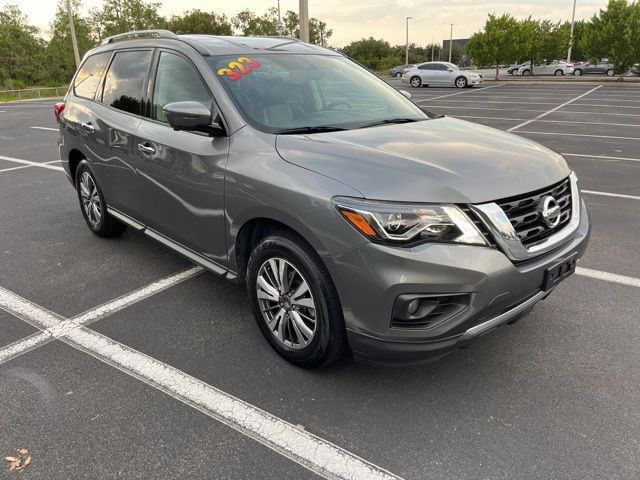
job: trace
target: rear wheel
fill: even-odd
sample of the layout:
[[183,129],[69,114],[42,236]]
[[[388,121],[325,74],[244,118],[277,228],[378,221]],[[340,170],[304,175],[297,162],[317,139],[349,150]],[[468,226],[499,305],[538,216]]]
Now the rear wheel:
[[418,88],[422,86],[422,81],[420,77],[418,76],[413,76],[410,80],[410,85],[415,88]]
[[563,76],[564,74],[563,70],[558,69],[558,70],[555,71],[554,75],[557,76]]
[[346,351],[346,336],[342,310],[335,287],[325,267],[315,251],[298,236],[288,231],[282,231],[270,235],[261,240],[252,253],[248,262],[246,282],[255,319],[264,337],[281,356],[291,363],[306,368],[312,368],[329,364],[337,360]]
[[529,76],[531,75],[531,71],[529,69],[525,69],[524,71],[523,69],[522,75],[525,76]]
[[583,72],[581,71],[583,70],[577,69],[575,70],[574,71],[574,76],[582,76]]
[[399,72],[395,74],[396,78],[400,78],[402,77],[402,73]]
[[103,237],[112,237],[120,234],[126,229],[126,225],[107,214],[107,206],[103,194],[87,161],[82,159],[76,170],[75,180],[79,201],[84,218],[91,231],[97,235]]
[[607,69],[606,75],[610,77],[614,76],[614,72],[615,73],[613,69],[609,69],[608,71]]
[[466,78],[466,77],[461,76],[456,79],[455,82],[456,87],[461,88],[466,88],[468,85],[468,81]]

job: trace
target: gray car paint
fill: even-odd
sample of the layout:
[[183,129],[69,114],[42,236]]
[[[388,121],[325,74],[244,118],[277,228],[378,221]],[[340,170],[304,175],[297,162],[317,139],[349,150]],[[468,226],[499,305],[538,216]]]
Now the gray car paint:
[[[570,255],[582,255],[587,244],[590,223],[583,203],[579,229],[569,242],[552,253],[517,266],[496,248],[465,245],[427,244],[406,248],[373,244],[348,225],[331,202],[336,195],[408,202],[478,203],[525,193],[556,183],[571,172],[561,156],[528,140],[475,124],[445,118],[341,132],[311,135],[278,136],[258,131],[243,118],[201,55],[256,51],[340,55],[327,49],[280,39],[233,39],[184,35],[183,41],[163,39],[135,40],[99,47],[88,54],[122,48],[163,48],[182,53],[191,60],[214,96],[214,113],[220,113],[227,137],[207,137],[193,132],[175,132],[168,126],[68,94],[60,125],[60,156],[71,179],[69,157],[79,151],[88,159],[109,204],[128,217],[120,217],[211,270],[232,280],[242,280],[236,241],[242,229],[258,219],[272,219],[299,233],[320,255],[336,285],[343,308],[350,345],[362,357],[408,359],[452,347],[464,329],[521,300],[540,287],[545,268]],[[394,298],[401,293],[435,293],[470,292],[472,300],[468,309],[451,322],[427,332],[390,329],[389,319]],[[148,142],[157,150],[153,158],[144,158],[136,148],[139,142]],[[80,126],[90,120],[97,130],[89,134]]]

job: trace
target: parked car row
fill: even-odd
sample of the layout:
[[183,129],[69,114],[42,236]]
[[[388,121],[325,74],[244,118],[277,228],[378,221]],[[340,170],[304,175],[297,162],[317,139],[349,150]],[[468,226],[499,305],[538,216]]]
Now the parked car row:
[[572,74],[576,76],[589,75],[600,75],[613,76],[615,73],[615,67],[607,59],[603,59],[593,62],[588,62],[570,63],[560,60],[544,61],[539,64],[534,64],[532,68],[530,61],[510,66],[506,72],[511,75],[520,75],[527,76],[532,74],[537,75],[551,75],[560,76]]
[[410,85],[415,88],[432,85],[447,86],[454,86],[460,88],[467,88],[484,83],[483,76],[474,72],[463,70],[454,64],[447,62],[426,62],[411,67],[404,70],[401,81]]

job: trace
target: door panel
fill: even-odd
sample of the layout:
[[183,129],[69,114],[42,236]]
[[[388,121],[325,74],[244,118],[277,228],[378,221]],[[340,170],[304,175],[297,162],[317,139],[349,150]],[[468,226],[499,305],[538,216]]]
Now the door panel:
[[229,148],[229,137],[211,137],[189,132],[175,132],[169,126],[150,121],[142,121],[136,137],[139,172],[143,202],[140,220],[154,230],[222,265],[226,265],[226,247],[224,213],[224,193],[225,171]]
[[109,205],[135,218],[139,215],[140,209],[139,179],[135,167],[137,152],[135,144],[135,135],[141,120],[143,92],[151,62],[152,52],[149,48],[145,50],[128,50],[116,52],[106,73],[102,90],[97,96],[98,102],[91,102],[85,110],[89,121],[84,125],[88,140],[86,149],[92,160],[96,176]]

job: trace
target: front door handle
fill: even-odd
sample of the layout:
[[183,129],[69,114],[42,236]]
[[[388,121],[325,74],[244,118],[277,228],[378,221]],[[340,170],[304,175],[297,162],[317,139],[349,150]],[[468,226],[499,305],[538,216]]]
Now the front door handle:
[[153,147],[146,145],[142,144],[138,144],[138,148],[143,154],[148,155],[153,155],[157,152],[156,151]]
[[86,123],[82,123],[81,125],[83,129],[84,129],[86,133],[93,133],[95,130],[95,128],[90,121]]

